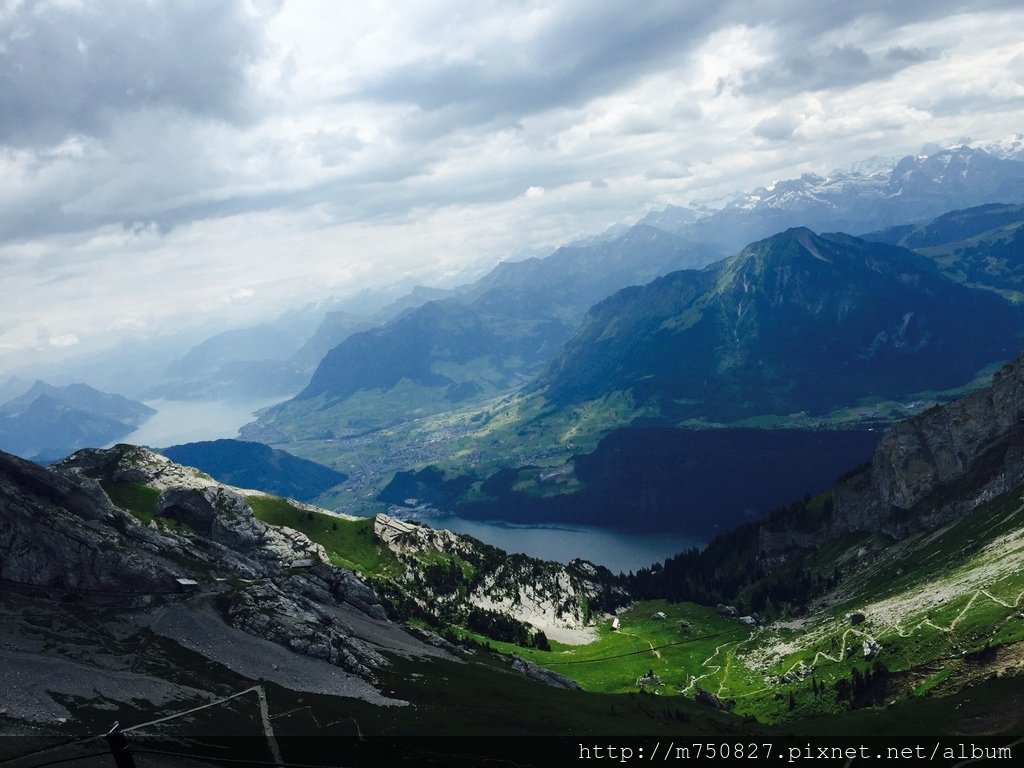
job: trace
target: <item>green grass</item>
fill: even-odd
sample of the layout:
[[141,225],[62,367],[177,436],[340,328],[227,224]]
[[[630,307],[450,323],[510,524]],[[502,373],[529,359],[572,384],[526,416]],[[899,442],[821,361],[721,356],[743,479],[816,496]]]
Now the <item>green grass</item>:
[[[588,691],[612,694],[637,691],[636,679],[650,670],[661,677],[660,696],[692,696],[697,685],[724,700],[734,700],[734,712],[771,723],[844,712],[849,705],[836,699],[835,685],[842,679],[849,682],[854,669],[865,675],[876,661],[864,659],[863,640],[871,637],[882,646],[878,658],[891,673],[886,695],[887,700],[958,691],[964,683],[955,672],[933,673],[922,682],[920,670],[935,669],[995,646],[1024,641],[1024,622],[1019,617],[1024,599],[1024,573],[1011,566],[1016,550],[1000,551],[989,544],[1024,527],[1021,501],[1014,495],[997,499],[941,533],[920,537],[908,545],[874,537],[852,537],[827,554],[830,559],[865,546],[892,547],[899,555],[894,572],[867,580],[855,597],[806,619],[805,627],[752,630],[703,606],[643,602],[621,615],[622,629],[613,633],[605,622],[598,630],[598,640],[584,646],[556,646],[551,653],[493,645],[500,650],[514,652],[575,679]],[[949,598],[922,601],[920,609],[912,607],[894,624],[873,619],[870,606],[884,597],[907,599],[950,592]],[[849,610],[868,607],[869,620],[854,627],[845,617]],[[783,676],[804,666],[814,675],[785,681]],[[894,573],[912,565],[920,569],[920,574]],[[664,611],[666,620],[653,619],[656,611]],[[686,633],[679,632],[683,621],[690,627]]]
[[[926,698],[959,690],[958,675],[944,660],[956,660],[990,646],[1024,640],[1024,622],[1017,618],[1024,589],[1024,573],[1010,570],[957,592],[944,601],[906,612],[897,625],[869,621],[853,627],[844,615],[882,599],[934,593],[948,581],[967,578],[1007,554],[993,555],[989,543],[1024,526],[1024,505],[1017,496],[1007,494],[944,530],[898,542],[883,536],[853,535],[820,553],[811,567],[830,570],[835,562],[853,569],[860,567],[856,553],[866,549],[877,571],[852,583],[855,588],[844,601],[808,618],[805,628],[752,629],[703,606],[645,601],[620,614],[621,628],[613,632],[607,619],[599,623],[593,643],[574,646],[553,642],[551,651],[523,648],[477,636],[453,626],[453,630],[504,653],[514,653],[574,679],[588,692],[613,696],[639,693],[636,679],[653,670],[662,683],[646,691],[663,697],[692,698],[698,686],[733,704],[733,712],[769,723],[841,715],[849,705],[836,699],[835,686],[839,680],[850,681],[853,670],[868,671],[874,662],[863,658],[862,643],[869,636],[883,646],[879,658],[892,673],[888,699]],[[364,574],[378,575],[386,570],[379,547],[372,544],[372,521],[339,521],[335,531],[328,516],[308,513],[281,499],[250,499],[262,520],[299,528],[326,547],[337,564],[357,565]],[[802,665],[814,671],[813,676],[784,681],[783,676]],[[446,555],[431,552],[420,559],[425,563],[446,562]],[[658,611],[665,613],[665,619],[653,618]]]
[[315,542],[322,545],[333,564],[354,570],[366,576],[392,575],[400,570],[402,566],[392,552],[374,539],[374,519],[348,520],[324,513],[304,510],[279,497],[263,496],[249,496],[245,499],[258,519],[270,525],[285,526],[301,532]]
[[156,515],[160,490],[139,483],[101,479],[100,484],[112,502],[117,506],[132,515],[144,525],[154,522],[160,529],[181,534],[195,534],[194,529],[186,523]]
[[914,688],[913,693],[914,696],[925,696],[929,691],[949,677],[951,670],[947,668],[944,668]]
[[[692,695],[695,684],[717,693],[745,692],[758,683],[741,668],[726,669],[734,649],[749,640],[751,630],[732,619],[721,618],[714,609],[688,603],[672,604],[657,600],[643,602],[619,614],[621,629],[612,631],[609,620],[602,620],[597,627],[597,640],[585,645],[568,645],[552,641],[552,652],[523,648],[473,635],[461,629],[456,632],[483,642],[504,653],[513,653],[574,679],[587,691],[609,694],[638,693],[637,679],[652,670],[664,684],[655,688],[660,695]],[[716,671],[717,663],[704,664],[719,655],[722,669]],[[653,618],[658,611],[666,614],[664,619]],[[703,678],[694,684],[692,677]]]
[[144,524],[148,524],[155,519],[160,492],[156,489],[139,483],[131,482],[117,482],[104,479],[99,482],[103,489],[114,504],[125,511],[129,512]]

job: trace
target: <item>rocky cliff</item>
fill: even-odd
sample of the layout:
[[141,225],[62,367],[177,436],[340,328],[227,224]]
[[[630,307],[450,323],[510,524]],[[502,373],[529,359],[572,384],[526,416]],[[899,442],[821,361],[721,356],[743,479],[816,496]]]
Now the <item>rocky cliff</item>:
[[[374,535],[407,565],[399,581],[421,608],[438,616],[463,619],[473,609],[502,614],[542,632],[549,638],[569,643],[586,642],[593,638],[594,614],[629,602],[628,593],[608,570],[582,560],[575,560],[566,565],[515,554],[510,555],[470,537],[428,527],[385,515],[375,517]],[[433,566],[422,567],[424,562],[434,562]]]
[[[467,537],[383,517],[372,531],[361,520],[218,483],[200,471],[174,463],[146,449],[121,444],[111,449],[84,449],[46,468],[0,452],[0,603],[12,622],[0,630],[0,658],[6,653],[16,675],[74,661],[72,677],[48,675],[32,695],[20,695],[10,711],[18,718],[48,722],[66,711],[59,702],[87,687],[107,664],[134,670],[140,652],[155,636],[258,680],[271,680],[288,686],[297,675],[309,691],[359,697],[378,704],[401,704],[382,691],[391,664],[388,654],[450,657],[460,649],[428,632],[413,636],[390,618],[379,594],[402,615],[424,617],[441,628],[478,622],[477,632],[517,635],[511,642],[535,642],[541,631],[568,641],[588,639],[588,612],[610,596],[622,603],[628,598],[611,575],[583,562],[565,566],[508,554]],[[387,567],[364,578],[336,564],[355,554],[341,550],[332,533],[353,526],[374,539],[361,542],[381,553]],[[97,618],[93,633],[52,645],[52,659],[40,657],[39,632],[64,637],[70,604]],[[566,680],[518,664],[512,670],[550,686],[571,687]],[[306,532],[263,520],[275,520],[256,500],[286,511]],[[125,639],[125,659],[107,659],[110,643],[95,639],[104,632]],[[155,684],[163,696],[181,696],[163,683]],[[116,691],[108,686],[111,702],[129,701]],[[330,550],[316,540],[322,524]]]
[[[85,449],[46,469],[6,454],[0,454],[0,574],[4,586],[46,595],[138,607],[181,598],[183,592],[212,604],[228,625],[330,663],[369,680],[386,661],[365,639],[356,637],[338,617],[336,607],[345,606],[372,620],[386,621],[386,615],[374,592],[352,572],[329,565],[322,548],[297,531],[265,524],[256,519],[242,495],[189,468],[182,467],[144,449],[122,446],[107,450]],[[101,483],[131,484],[156,490],[155,518],[147,524],[111,502]],[[181,531],[155,523],[158,517],[178,522]]]
[[934,407],[891,428],[883,438],[869,464],[841,480],[832,491],[833,510],[815,530],[797,530],[773,523],[762,528],[760,542],[761,555],[769,562],[784,559],[788,550],[809,548],[851,532],[879,532],[898,539],[915,532],[935,529],[963,516],[981,504],[1024,483],[1024,357],[1019,357],[995,373],[990,386],[951,403]]
[[128,514],[113,505],[96,481],[77,473],[60,474],[9,454],[0,453],[0,579],[11,585],[48,587],[84,591],[107,590],[130,594],[171,592],[176,586],[175,580],[185,574],[166,557],[180,548],[179,543],[141,525]]

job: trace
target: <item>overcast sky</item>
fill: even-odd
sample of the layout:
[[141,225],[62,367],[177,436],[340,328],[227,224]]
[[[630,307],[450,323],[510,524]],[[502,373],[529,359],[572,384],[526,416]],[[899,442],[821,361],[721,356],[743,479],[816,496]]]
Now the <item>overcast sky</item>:
[[648,210],[747,189],[808,170],[823,171],[870,156],[916,153],[924,144],[995,138],[1024,130],[1024,6],[1013,2],[757,1],[532,2],[175,0],[171,1],[0,0],[0,370],[69,350],[92,348],[123,333],[144,334],[207,318],[239,323],[269,309],[415,273],[431,279],[636,219]]

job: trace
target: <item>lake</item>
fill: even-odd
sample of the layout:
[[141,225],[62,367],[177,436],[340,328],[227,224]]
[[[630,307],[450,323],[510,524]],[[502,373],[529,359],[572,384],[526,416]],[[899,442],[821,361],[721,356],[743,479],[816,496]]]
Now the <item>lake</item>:
[[134,432],[115,442],[156,447],[166,447],[183,443],[213,440],[223,438],[237,438],[238,428],[254,420],[253,411],[278,403],[287,398],[276,397],[269,399],[234,401],[193,401],[160,399],[148,401],[144,404],[159,411]]
[[[581,557],[607,567],[614,572],[635,570],[694,546],[701,547],[705,542],[697,537],[670,533],[622,533],[606,528],[568,524],[512,524],[499,521],[488,522],[464,519],[456,516],[433,513],[402,515],[419,522],[471,536],[511,553],[523,553],[534,557],[566,563],[574,558]],[[253,411],[281,402],[281,398],[247,401],[184,401],[159,399],[145,402],[158,412],[131,434],[116,441],[161,448],[184,443],[237,437],[238,428],[253,420]]]
[[470,520],[448,515],[426,515],[415,520],[437,528],[443,528],[458,533],[466,534],[511,553],[522,553],[543,559],[566,563],[575,558],[583,558],[607,567],[614,572],[636,570],[692,547],[703,547],[705,542],[699,538],[677,533],[622,533],[610,529],[587,526],[548,524],[544,525],[518,525],[497,521],[485,522]]

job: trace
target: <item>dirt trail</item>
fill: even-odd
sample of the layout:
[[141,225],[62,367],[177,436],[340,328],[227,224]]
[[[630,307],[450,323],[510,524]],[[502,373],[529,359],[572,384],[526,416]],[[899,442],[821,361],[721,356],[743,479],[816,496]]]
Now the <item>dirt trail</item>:
[[628,632],[624,632],[620,630],[620,634],[626,635],[642,641],[647,643],[651,652],[653,653],[656,658],[661,659],[662,657],[660,653],[650,641],[645,638],[642,638],[637,635]]

